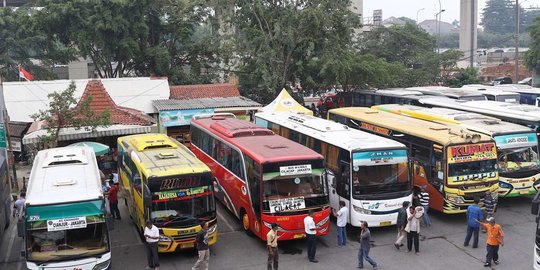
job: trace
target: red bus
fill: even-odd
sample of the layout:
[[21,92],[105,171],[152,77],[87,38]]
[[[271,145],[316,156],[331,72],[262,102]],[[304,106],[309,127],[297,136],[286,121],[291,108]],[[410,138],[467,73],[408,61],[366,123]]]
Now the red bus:
[[245,231],[256,235],[264,241],[273,221],[280,225],[280,240],[296,239],[305,237],[303,220],[310,211],[314,211],[314,220],[319,229],[316,235],[326,235],[329,231],[329,221],[330,211],[327,185],[323,177],[324,171],[324,158],[313,150],[275,134],[270,130],[258,126],[252,123],[226,115],[205,115],[195,116],[191,123],[191,147],[196,156],[210,167],[214,177],[214,190],[216,198],[241,220]]

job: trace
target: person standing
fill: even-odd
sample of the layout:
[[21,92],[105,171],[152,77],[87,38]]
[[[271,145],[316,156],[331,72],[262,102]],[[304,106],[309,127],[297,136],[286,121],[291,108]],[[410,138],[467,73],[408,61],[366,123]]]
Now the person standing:
[[13,217],[21,218],[24,214],[25,203],[26,199],[26,193],[21,191],[20,196],[14,203],[14,208]]
[[148,265],[145,269],[150,269],[159,270],[158,246],[159,236],[159,230],[156,226],[155,227],[149,219],[146,223],[146,226],[144,230],[144,235],[146,240],[147,254]]
[[431,222],[428,214],[429,206],[429,195],[427,191],[427,186],[425,185],[421,187],[421,191],[419,195],[419,198],[421,206],[424,208],[423,219],[424,224],[426,227],[430,227],[431,226]]
[[277,233],[279,226],[276,222],[271,224],[271,229],[267,234],[267,242],[268,254],[267,269],[270,270],[278,270],[278,261],[279,257],[278,250],[278,244],[277,242],[278,238]]
[[104,193],[104,194],[108,195],[110,210],[113,217],[114,218],[118,220],[121,220],[120,212],[118,206],[118,185],[114,184],[113,184],[108,191]]
[[345,246],[347,237],[346,230],[347,221],[348,217],[348,207],[347,209],[346,204],[344,201],[340,201],[339,204],[340,209],[337,212],[334,208],[333,210],[333,214],[337,219],[337,232],[338,246]]
[[480,224],[475,220],[481,220],[483,216],[482,210],[479,206],[480,198],[475,196],[473,205],[468,206],[466,214],[468,221],[467,228],[467,232],[464,244],[466,248],[469,244],[471,237],[474,233],[473,243],[472,247],[477,249],[478,245],[479,231]]
[[377,263],[370,256],[369,258],[370,244],[370,240],[371,236],[370,231],[369,231],[367,222],[363,221],[361,222],[360,245],[360,246],[358,254],[358,268],[363,268],[363,263],[364,257],[373,267],[373,269],[377,269]]
[[196,245],[198,252],[198,259],[195,264],[192,268],[192,270],[197,270],[201,269],[208,270],[210,254],[208,243],[208,231],[209,225],[206,221],[201,224],[201,230],[197,233],[196,238]]
[[487,230],[487,234],[486,247],[487,251],[486,260],[484,267],[491,267],[492,260],[494,264],[499,264],[499,254],[498,256],[499,245],[504,246],[504,234],[499,224],[495,224],[495,218],[490,216],[487,220],[487,223],[476,220],[479,223]]
[[[484,198],[485,216],[486,219],[490,217],[493,217],[495,212],[496,212],[497,202],[492,196],[490,191],[486,191],[485,194]],[[486,231],[483,227],[481,231],[485,233]]]
[[306,236],[307,240],[307,248],[308,260],[313,263],[318,263],[318,260],[315,259],[316,252],[317,240],[316,232],[317,228],[313,219],[314,213],[311,209],[308,214],[304,219],[304,223]]
[[419,243],[420,223],[420,219],[421,215],[419,215],[418,211],[422,211],[422,207],[409,207],[409,210],[407,214],[407,224],[405,230],[407,233],[407,244],[408,252],[412,251],[413,242],[414,246],[416,255],[419,255]]
[[396,241],[394,244],[395,248],[399,250],[401,246],[403,246],[402,242],[406,235],[405,226],[406,228],[407,222],[407,208],[409,207],[410,203],[409,201],[404,201],[402,204],[402,208],[399,209],[396,224],[398,232]]

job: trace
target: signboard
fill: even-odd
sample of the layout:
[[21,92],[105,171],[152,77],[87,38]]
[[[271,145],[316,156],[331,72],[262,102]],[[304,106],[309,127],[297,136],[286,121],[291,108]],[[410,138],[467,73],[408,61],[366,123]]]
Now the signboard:
[[86,228],[87,224],[86,217],[81,217],[66,218],[58,219],[52,219],[47,221],[47,230],[50,231],[58,231],[74,229],[82,228]]
[[0,124],[0,148],[6,148],[7,144],[6,139],[5,128],[3,124]]
[[197,187],[185,189],[171,190],[167,191],[155,192],[153,196],[153,200],[156,201],[166,201],[180,199],[183,197],[193,196],[197,195],[202,194],[209,191],[209,190],[208,186],[204,186],[200,187]]
[[380,127],[366,123],[362,122],[360,127],[363,129],[368,130],[381,134],[386,135],[390,135],[390,130],[385,128]]
[[362,152],[357,152],[353,153],[353,166],[357,167],[358,166],[366,166],[383,165],[390,164],[403,163],[407,162],[407,150],[380,150],[382,151]]
[[12,137],[11,140],[11,147],[12,151],[19,152],[23,151],[22,150],[22,145],[21,140],[20,138],[16,138]]
[[159,190],[163,191],[164,190],[170,190],[190,187],[195,186],[200,186],[201,184],[201,176],[199,175],[188,175],[183,177],[175,178],[169,178],[161,180]]
[[532,133],[526,133],[524,134],[519,134],[503,135],[494,137],[497,147],[502,149],[520,147],[532,146],[536,146],[538,143],[537,139],[536,134]]
[[280,167],[280,176],[300,175],[305,174],[310,174],[312,173],[312,169],[310,164],[306,164],[304,165],[300,165],[286,166]]
[[496,159],[497,155],[497,150],[494,143],[480,143],[478,144],[473,144],[453,146],[448,147],[447,155],[449,164],[476,161],[487,160],[492,159]]
[[270,200],[269,202],[270,212],[273,213],[295,210],[304,209],[305,207],[305,202],[304,197],[296,197],[292,198],[286,198],[274,200]]
[[190,125],[192,119],[194,115],[201,114],[213,114],[215,109],[211,108],[212,109],[195,109],[181,110],[161,111],[159,112],[160,122],[163,127],[168,127],[179,126]]

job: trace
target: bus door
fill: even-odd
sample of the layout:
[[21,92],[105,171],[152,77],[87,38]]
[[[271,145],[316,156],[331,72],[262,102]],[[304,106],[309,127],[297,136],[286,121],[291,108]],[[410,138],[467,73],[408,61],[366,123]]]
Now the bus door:
[[333,175],[333,180],[327,182],[330,187],[330,191],[329,196],[330,200],[330,204],[334,209],[339,210],[339,201],[344,201],[350,210],[349,204],[350,198],[349,200],[350,192],[350,164],[341,160],[340,165],[340,171],[337,173],[340,175]]

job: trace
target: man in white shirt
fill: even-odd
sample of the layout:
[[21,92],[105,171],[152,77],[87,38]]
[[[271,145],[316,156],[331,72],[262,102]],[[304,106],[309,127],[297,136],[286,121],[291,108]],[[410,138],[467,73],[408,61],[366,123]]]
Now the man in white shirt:
[[158,246],[159,236],[159,230],[156,226],[155,227],[149,219],[146,223],[146,226],[144,230],[144,235],[146,239],[147,249],[147,253],[148,265],[145,269],[152,269],[159,270]]
[[14,208],[13,217],[21,218],[23,215],[24,210],[25,206],[25,201],[26,193],[21,191],[20,198],[16,200],[14,204]]
[[333,210],[333,214],[337,219],[336,225],[337,223],[337,230],[338,246],[345,246],[347,237],[346,232],[346,228],[348,216],[348,207],[347,209],[346,204],[344,201],[340,201],[339,204],[340,209],[337,212],[334,208]]
[[308,258],[310,262],[314,263],[318,263],[319,262],[315,259],[316,249],[317,239],[316,232],[317,228],[313,219],[314,213],[311,209],[308,214],[309,215],[304,218],[304,223],[306,236],[307,240],[307,248]]

